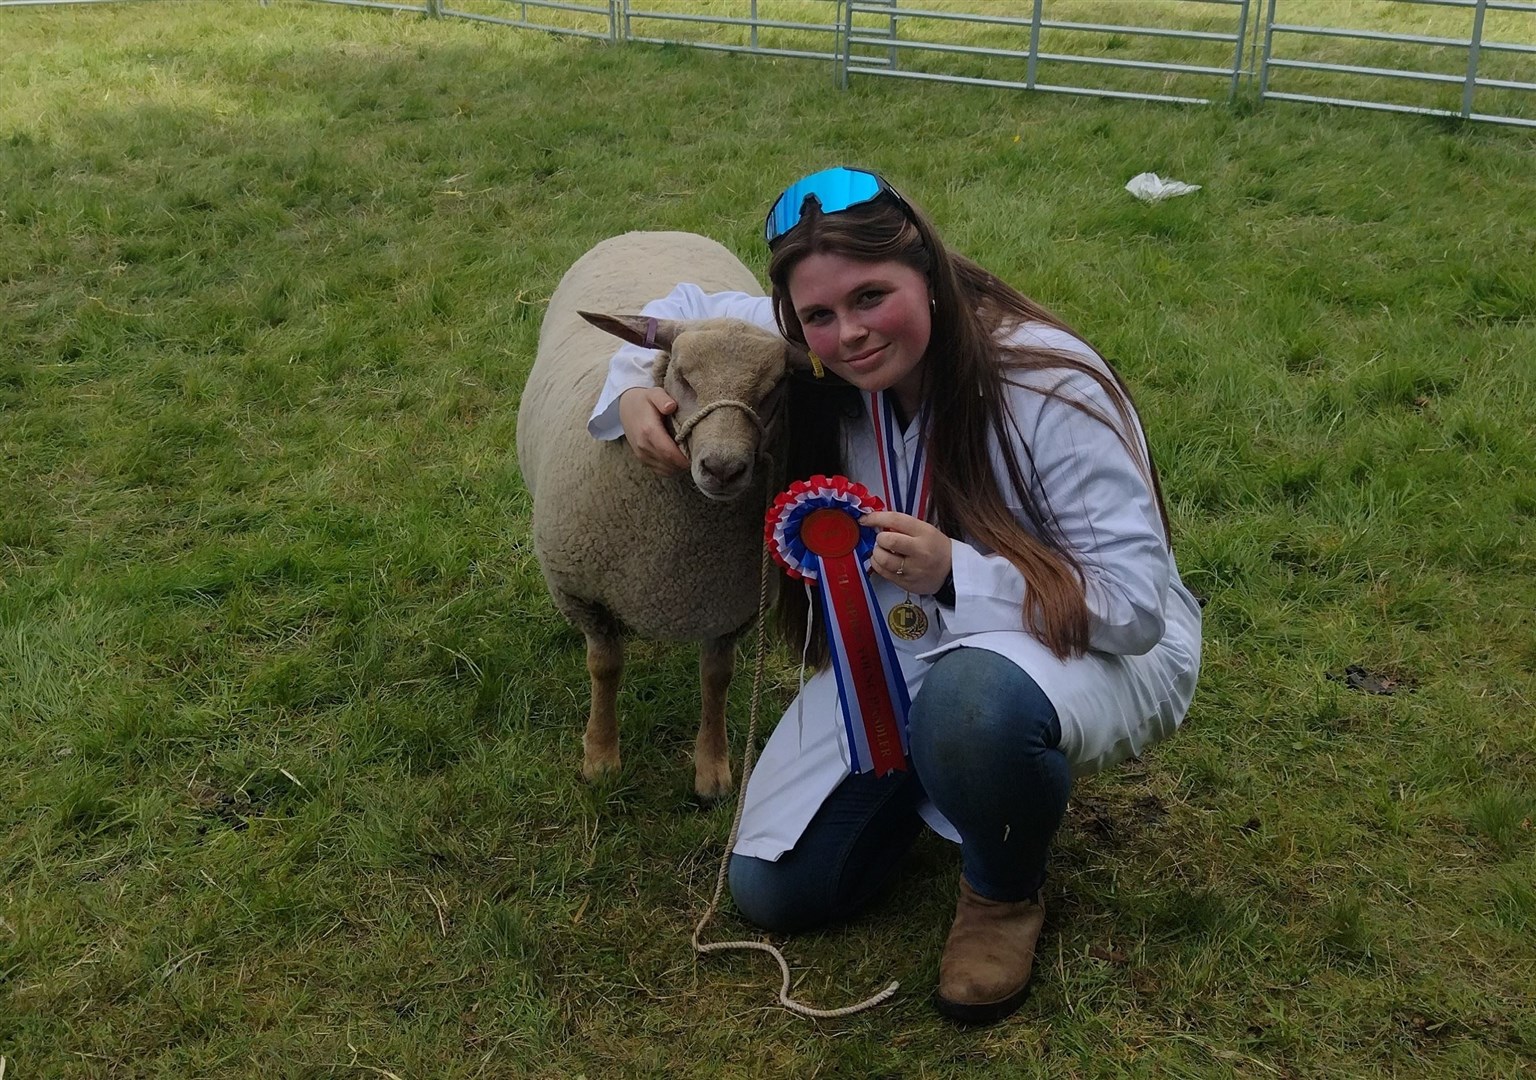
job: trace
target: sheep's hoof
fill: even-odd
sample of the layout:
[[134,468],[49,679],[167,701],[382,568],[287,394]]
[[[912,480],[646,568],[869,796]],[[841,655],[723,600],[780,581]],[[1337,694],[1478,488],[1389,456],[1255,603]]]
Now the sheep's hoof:
[[733,789],[731,773],[728,764],[721,762],[709,767],[701,765],[696,769],[695,795],[702,804],[711,805],[728,796]]
[[617,751],[605,754],[597,754],[589,753],[585,756],[582,767],[582,775],[586,781],[592,782],[615,775],[620,771],[620,761]]

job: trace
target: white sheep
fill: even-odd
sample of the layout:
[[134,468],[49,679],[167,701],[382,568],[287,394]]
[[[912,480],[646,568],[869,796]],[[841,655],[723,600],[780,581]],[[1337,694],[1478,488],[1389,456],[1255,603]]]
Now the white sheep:
[[626,630],[651,638],[700,641],[701,717],[695,748],[695,792],[704,799],[718,798],[732,786],[723,718],[737,637],[757,615],[763,517],[770,478],[762,465],[775,425],[763,414],[776,408],[789,363],[806,361],[773,332],[735,319],[657,322],[655,380],[680,403],[673,418],[691,459],[691,472],[664,479],[645,468],[622,441],[598,441],[585,426],[606,378],[613,335],[643,345],[649,320],[637,315],[594,315],[589,312],[633,312],[686,280],[709,290],[763,295],[752,273],[722,245],[692,233],[639,232],[606,239],[570,267],[551,298],[540,332],[538,352],[518,409],[517,449],[522,476],[533,497],[533,546],[555,605],[586,637],[592,699],[584,740],[583,774],[590,779],[619,767],[616,698],[623,665],[622,636]]

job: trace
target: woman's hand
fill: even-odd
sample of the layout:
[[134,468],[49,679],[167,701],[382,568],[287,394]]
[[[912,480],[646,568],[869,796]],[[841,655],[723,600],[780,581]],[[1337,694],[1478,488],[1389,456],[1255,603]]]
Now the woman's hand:
[[882,511],[864,515],[859,523],[880,529],[871,563],[876,573],[911,593],[928,596],[941,588],[952,569],[951,539],[934,526],[916,517],[891,511]]
[[629,447],[639,460],[654,472],[663,477],[672,476],[689,468],[690,462],[675,440],[664,418],[677,410],[677,402],[661,387],[637,387],[624,392],[619,398],[619,416]]

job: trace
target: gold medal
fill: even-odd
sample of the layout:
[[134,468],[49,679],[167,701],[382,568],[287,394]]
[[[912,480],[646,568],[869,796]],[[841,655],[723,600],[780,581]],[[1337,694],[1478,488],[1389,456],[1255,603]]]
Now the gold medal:
[[928,619],[922,608],[909,599],[890,608],[887,617],[887,622],[892,633],[905,640],[914,641],[924,637],[928,628]]

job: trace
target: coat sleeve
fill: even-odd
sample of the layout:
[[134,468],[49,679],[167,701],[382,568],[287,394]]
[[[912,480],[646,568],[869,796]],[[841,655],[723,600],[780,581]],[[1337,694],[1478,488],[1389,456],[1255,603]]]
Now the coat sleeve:
[[[1175,570],[1155,495],[1146,472],[1143,444],[1136,429],[1126,434],[1140,453],[1133,456],[1115,429],[1074,407],[1071,401],[1081,402],[1118,425],[1120,420],[1109,397],[1091,376],[1065,368],[1050,372],[1055,398],[1023,387],[1010,387],[1009,404],[1016,422],[1010,434],[1015,458],[1028,473],[1027,445],[1034,458],[1033,492],[1045,515],[1076,556],[1084,574],[1090,649],[1112,654],[1139,655],[1152,650],[1165,631],[1165,605]],[[956,539],[952,543],[955,605],[942,613],[948,631],[961,635],[998,630],[1020,630],[1028,582],[1005,557]],[[998,468],[999,486],[1005,492],[1012,491],[1004,472]],[[1028,529],[1021,507],[1014,507],[1015,516]]]
[[[719,317],[733,317],[771,329],[776,329],[770,298],[737,292],[706,293],[696,285],[685,283],[676,286],[668,296],[646,303],[640,314],[665,319],[697,319]],[[626,390],[654,385],[651,369],[656,350],[625,344],[614,353],[610,361],[607,379],[588,422],[589,433],[600,441],[621,438],[623,431],[618,412],[618,399]]]

